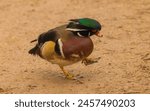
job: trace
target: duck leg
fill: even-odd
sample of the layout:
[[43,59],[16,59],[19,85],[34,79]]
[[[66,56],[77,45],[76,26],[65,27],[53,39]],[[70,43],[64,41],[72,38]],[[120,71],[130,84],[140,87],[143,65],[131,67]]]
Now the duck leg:
[[97,57],[99,58],[90,59],[92,58],[84,58],[82,61],[83,64],[88,65],[95,63],[99,62],[97,61],[102,57]]
[[[81,84],[83,84],[83,82],[81,81],[76,77],[72,74],[71,74],[65,70],[64,70],[63,66],[59,66],[63,72],[63,73],[67,79],[74,80],[75,80]],[[79,76],[79,75],[78,74],[78,76]],[[82,78],[83,78],[83,77],[82,76]]]
[[63,66],[59,66],[63,72],[63,73],[67,79],[74,79],[74,75],[72,74],[71,74],[65,70],[64,70]]

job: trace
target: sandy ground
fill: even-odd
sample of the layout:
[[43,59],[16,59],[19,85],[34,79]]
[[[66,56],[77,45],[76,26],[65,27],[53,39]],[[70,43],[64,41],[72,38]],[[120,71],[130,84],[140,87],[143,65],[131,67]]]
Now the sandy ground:
[[[150,93],[150,22],[150,0],[0,0],[0,93],[71,93],[139,93]],[[28,54],[28,50],[34,46],[34,44],[29,43],[41,33],[55,27],[66,23],[68,19],[77,18],[81,18],[86,17],[97,19],[103,26],[102,29],[103,38],[92,37],[95,47],[93,52],[90,57],[92,58],[101,57],[99,62],[88,66],[78,63],[65,67],[69,71],[75,75],[79,74],[83,76],[82,80],[84,84],[79,84],[78,82],[66,79],[62,76],[62,72],[57,65],[54,65],[46,61]]]

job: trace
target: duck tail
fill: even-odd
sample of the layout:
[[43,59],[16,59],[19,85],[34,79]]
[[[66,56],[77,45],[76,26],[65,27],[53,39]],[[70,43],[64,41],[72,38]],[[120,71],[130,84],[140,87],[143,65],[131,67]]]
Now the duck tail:
[[36,46],[29,50],[28,53],[34,55],[38,54],[39,50],[39,48],[37,44]]
[[30,41],[30,43],[36,42],[37,40],[38,39],[33,39],[35,40]]

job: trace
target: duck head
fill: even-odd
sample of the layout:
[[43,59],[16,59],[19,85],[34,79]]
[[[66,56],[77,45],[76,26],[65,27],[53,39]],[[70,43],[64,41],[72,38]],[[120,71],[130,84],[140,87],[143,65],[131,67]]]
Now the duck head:
[[97,21],[93,19],[87,18],[83,18],[79,19],[71,19],[69,23],[66,28],[66,30],[71,31],[76,35],[80,37],[89,37],[93,35],[99,36],[100,37],[99,33],[101,29],[101,24]]

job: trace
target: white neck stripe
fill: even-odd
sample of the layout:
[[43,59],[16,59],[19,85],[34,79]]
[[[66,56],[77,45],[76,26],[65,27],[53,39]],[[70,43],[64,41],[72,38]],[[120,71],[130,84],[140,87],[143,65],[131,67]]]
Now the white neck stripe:
[[83,37],[78,31],[77,34],[79,37]]
[[66,28],[66,30],[73,31],[87,31],[87,29],[76,29],[70,28]]
[[65,58],[63,51],[62,47],[63,49],[63,44],[61,40],[62,39],[58,39],[59,49],[60,47],[60,52],[62,57]]
[[89,32],[88,35],[89,36],[92,34]]

